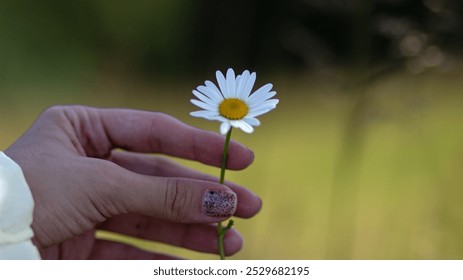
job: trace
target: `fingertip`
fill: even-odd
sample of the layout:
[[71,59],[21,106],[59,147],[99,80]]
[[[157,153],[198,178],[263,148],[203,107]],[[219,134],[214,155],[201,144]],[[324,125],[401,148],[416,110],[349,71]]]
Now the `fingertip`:
[[238,142],[232,141],[229,149],[228,156],[229,157],[228,162],[227,168],[235,170],[240,170],[244,169],[253,163],[254,159],[254,153],[252,150]]
[[262,199],[256,194],[247,188],[228,182],[227,181],[227,185],[228,185],[232,191],[236,193],[238,198],[238,202],[235,213],[234,215],[241,218],[249,218],[255,215],[261,210],[262,206]]
[[250,149],[249,148],[245,148],[248,150],[249,158],[249,163],[248,165],[252,164],[254,160],[255,156],[254,152]]
[[236,215],[242,218],[250,218],[254,216],[258,213],[259,213],[262,207],[262,202],[261,198],[256,195],[255,195],[251,197],[246,197],[242,199],[239,203],[237,208]]
[[235,254],[241,250],[243,246],[243,238],[240,233],[236,230],[232,228],[225,234],[224,241],[224,246],[225,254],[226,256],[230,256]]

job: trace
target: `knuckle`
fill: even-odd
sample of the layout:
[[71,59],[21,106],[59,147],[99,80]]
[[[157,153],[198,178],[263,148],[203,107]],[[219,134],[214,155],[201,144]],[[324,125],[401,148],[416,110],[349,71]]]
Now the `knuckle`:
[[70,121],[70,116],[74,115],[71,112],[77,109],[77,106],[54,105],[54,106],[49,107],[42,112],[41,117],[42,118],[55,123],[64,123]]
[[41,116],[44,118],[49,119],[64,118],[65,114],[66,107],[64,106],[59,105],[55,105],[50,107],[49,107],[42,112]]
[[171,220],[176,222],[180,222],[184,221],[188,214],[191,204],[191,198],[187,190],[183,184],[178,179],[172,178],[167,179],[166,190],[165,204],[166,217]]
[[60,113],[61,112],[67,110],[65,109],[71,106],[58,105],[54,105],[52,106],[51,106],[45,109],[45,113],[52,114]]
[[46,116],[50,117],[65,116],[69,117],[79,112],[85,111],[86,107],[85,106],[77,105],[54,105],[47,108],[43,111],[43,115]]

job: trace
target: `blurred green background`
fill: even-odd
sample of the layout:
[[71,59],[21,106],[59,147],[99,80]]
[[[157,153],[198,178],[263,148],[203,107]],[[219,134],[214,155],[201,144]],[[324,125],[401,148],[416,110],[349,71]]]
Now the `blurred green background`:
[[[334,0],[168,1],[10,0],[0,0],[0,149],[4,150],[22,134],[45,108],[58,104],[79,104],[102,107],[121,107],[166,112],[189,124],[216,131],[219,124],[189,117],[189,112],[196,109],[190,103],[191,91],[207,79],[213,80],[215,71],[233,67],[238,73],[246,69],[257,72],[257,87],[271,81],[281,101],[276,110],[261,118],[263,124],[251,136],[237,131],[232,137],[253,149],[256,155],[255,163],[245,171],[227,173],[227,178],[249,187],[262,197],[264,206],[259,215],[249,220],[236,219],[236,227],[245,237],[245,246],[233,259],[461,259],[463,255],[463,172],[463,81],[462,77],[463,3],[457,0]],[[151,250],[158,250],[197,259],[217,257],[155,243],[124,239]],[[218,175],[219,169],[181,160],[188,166]],[[99,233],[101,238],[116,238],[108,233]]]

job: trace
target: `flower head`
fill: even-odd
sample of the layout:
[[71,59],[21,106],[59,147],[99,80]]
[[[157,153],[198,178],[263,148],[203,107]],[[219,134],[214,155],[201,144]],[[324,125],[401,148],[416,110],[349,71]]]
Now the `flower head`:
[[266,84],[251,94],[251,90],[254,85],[256,77],[256,73],[251,73],[246,70],[242,74],[235,77],[235,72],[231,69],[227,70],[226,77],[219,71],[216,72],[216,76],[219,87],[210,81],[205,81],[204,85],[198,86],[196,90],[193,90],[193,94],[199,99],[192,99],[190,102],[204,110],[191,112],[191,116],[206,118],[204,119],[220,121],[220,133],[225,134],[233,127],[239,128],[248,133],[252,133],[255,126],[259,126],[260,122],[256,117],[266,113],[275,108],[279,101],[278,99],[270,99],[277,93],[271,90],[273,84]]

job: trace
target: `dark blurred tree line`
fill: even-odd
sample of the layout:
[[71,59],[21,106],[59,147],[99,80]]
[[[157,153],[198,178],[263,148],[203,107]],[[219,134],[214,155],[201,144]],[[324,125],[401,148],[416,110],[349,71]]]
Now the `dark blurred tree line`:
[[451,69],[454,58],[461,54],[463,27],[463,0],[288,0],[284,1],[270,0],[196,0],[117,1],[99,0],[0,0],[0,81],[4,82],[13,77],[24,77],[44,72],[59,75],[85,72],[91,68],[130,72],[145,75],[190,75],[227,67],[246,68],[261,71],[316,71],[327,68],[337,69],[359,65],[366,68],[387,65],[395,67],[404,67],[413,72],[420,72],[429,67],[435,67],[443,71]]

